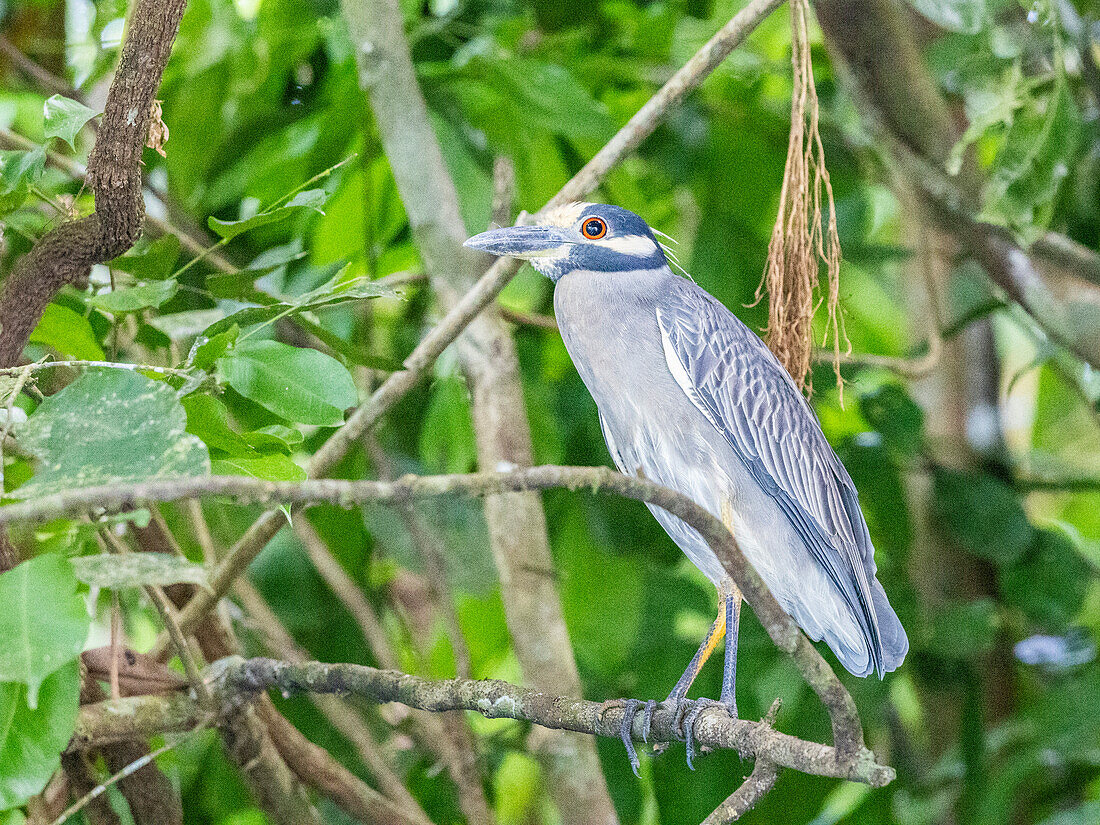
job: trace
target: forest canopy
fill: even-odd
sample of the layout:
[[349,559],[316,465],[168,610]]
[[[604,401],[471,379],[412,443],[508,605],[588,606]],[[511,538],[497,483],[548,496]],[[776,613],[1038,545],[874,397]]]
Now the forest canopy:
[[[1100,821],[1100,13],[1096,0],[762,0],[330,2],[326,0],[8,0],[0,19],[0,823],[469,823],[593,825],[728,822],[1080,825]],[[682,495],[614,471],[595,406],[554,323],[553,283],[529,266],[463,249],[467,236],[544,217],[546,207],[572,201],[616,204],[642,217],[678,268],[763,336],[794,376],[858,491],[880,579],[911,643],[903,666],[884,677],[857,678],[795,628],[715,514]],[[715,590],[649,514],[648,501],[695,526],[746,595],[738,649],[738,720],[713,707],[682,723],[667,707],[631,720],[629,702],[666,697],[715,618]],[[701,671],[691,696],[720,696],[721,652]],[[621,740],[624,719],[640,758],[636,777]]]

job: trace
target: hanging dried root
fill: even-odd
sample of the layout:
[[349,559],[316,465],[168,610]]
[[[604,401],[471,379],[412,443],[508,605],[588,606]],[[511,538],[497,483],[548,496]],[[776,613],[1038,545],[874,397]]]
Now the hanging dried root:
[[[823,300],[827,305],[828,319],[823,346],[831,340],[838,388],[844,392],[840,371],[841,338],[850,352],[839,309],[840,248],[832,190],[819,131],[819,106],[812,70],[808,27],[809,11],[808,0],[791,0],[793,82],[790,137],[777,217],[770,240],[766,272],[755,296],[759,302],[766,287],[769,297],[768,344],[800,388],[809,391],[813,343],[812,318]],[[819,259],[827,265],[828,295],[820,297]],[[822,209],[822,192],[827,203]],[[822,227],[827,216],[827,228]]]

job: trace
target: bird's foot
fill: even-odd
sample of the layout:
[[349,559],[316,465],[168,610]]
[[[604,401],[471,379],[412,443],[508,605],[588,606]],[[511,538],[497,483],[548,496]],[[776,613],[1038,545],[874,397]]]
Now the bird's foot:
[[685,742],[687,766],[694,771],[694,761],[698,753],[695,738],[695,725],[700,714],[705,710],[711,708],[718,708],[724,710],[734,719],[738,718],[737,713],[736,703],[732,701],[719,701],[707,698],[693,699],[683,698],[676,704],[673,730],[681,740]]
[[643,742],[648,742],[653,712],[657,706],[656,700],[649,700],[645,702],[635,699],[618,699],[602,703],[600,710],[601,715],[608,710],[621,707],[623,711],[623,717],[620,726],[620,737],[625,747],[630,764],[635,776],[639,776],[640,762],[633,740],[633,722],[639,710],[643,708],[643,717],[642,736]]

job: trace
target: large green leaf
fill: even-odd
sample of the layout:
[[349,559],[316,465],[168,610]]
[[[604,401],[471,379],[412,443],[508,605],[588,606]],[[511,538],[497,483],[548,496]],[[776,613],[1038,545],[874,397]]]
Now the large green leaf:
[[78,583],[69,560],[57,554],[45,554],[17,565],[0,576],[0,676],[0,682],[16,682],[27,686],[26,701],[32,709],[36,707],[40,685],[52,673],[78,656],[86,639],[90,621],[82,599],[76,592]]
[[18,207],[24,202],[32,187],[36,185],[43,174],[46,156],[44,146],[25,151],[0,151],[0,215]]
[[105,355],[87,318],[66,307],[56,304],[49,304],[38,324],[31,333],[30,341],[52,347],[63,355],[84,360],[103,360]]
[[918,454],[922,445],[923,414],[921,410],[905,391],[899,385],[888,383],[860,397],[860,408],[864,415],[891,447],[905,454],[914,456]]
[[121,483],[209,474],[209,460],[206,446],[197,438],[185,432],[185,413],[171,386],[128,371],[109,369],[91,371],[43,402],[15,432],[20,445],[42,460],[35,476],[9,495],[21,498],[45,495],[62,490],[114,482]]
[[220,400],[205,394],[193,393],[182,400],[187,419],[187,431],[201,438],[209,448],[218,450],[233,455],[251,453],[252,449],[246,440],[231,427],[228,409]]
[[44,106],[44,135],[48,138],[58,137],[75,149],[75,138],[87,122],[94,118],[99,113],[77,101],[55,94],[46,100]]
[[[60,753],[67,745],[74,729],[78,709],[80,676],[78,662],[74,659],[52,673],[43,683],[35,706],[29,704],[27,686],[14,682],[0,682],[0,767],[0,811],[23,805],[32,797],[41,792],[60,764]],[[39,607],[44,616],[50,612]]]
[[112,269],[129,273],[140,279],[164,279],[172,273],[180,252],[181,244],[175,235],[167,234],[152,242],[141,242],[125,254],[108,262],[108,266]]
[[343,423],[344,411],[358,403],[357,391],[349,373],[338,361],[316,350],[294,347],[274,341],[257,341],[240,343],[216,363],[218,377],[234,388],[237,392],[289,421],[326,426],[337,426]]
[[1016,564],[1000,570],[999,578],[1001,591],[1005,600],[1023,610],[1027,616],[1045,630],[1054,632],[1063,630],[1072,622],[1085,601],[1092,580],[1090,567],[1075,548],[1072,541],[1061,533],[1050,530],[1038,530],[1033,545]]
[[213,462],[214,473],[221,475],[241,475],[269,481],[304,481],[307,477],[306,471],[282,453],[233,456],[223,459],[218,459]]

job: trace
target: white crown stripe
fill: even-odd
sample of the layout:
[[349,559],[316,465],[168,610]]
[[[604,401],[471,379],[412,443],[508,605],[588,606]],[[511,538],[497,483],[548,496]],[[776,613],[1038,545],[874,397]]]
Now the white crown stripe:
[[648,257],[655,253],[658,247],[649,237],[642,235],[631,235],[607,238],[588,242],[594,245],[600,246],[616,252],[643,257]]

